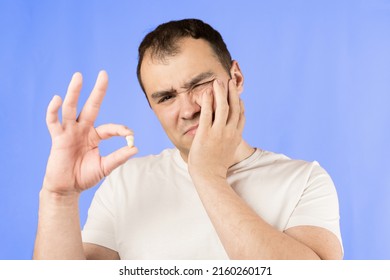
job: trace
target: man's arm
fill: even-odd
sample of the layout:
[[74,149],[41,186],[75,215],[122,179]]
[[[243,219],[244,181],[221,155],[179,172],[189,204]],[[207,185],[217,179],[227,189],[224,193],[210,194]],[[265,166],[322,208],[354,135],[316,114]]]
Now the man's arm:
[[[227,182],[227,170],[234,162],[233,158],[239,144],[242,140],[241,136],[244,125],[244,109],[242,101],[240,101],[232,79],[228,84],[228,90],[221,83],[215,82],[214,87],[214,95],[205,93],[202,99],[202,107],[199,127],[193,142],[188,160],[190,174],[204,206],[229,257],[233,259],[340,259],[342,256],[340,243],[335,235],[323,228],[306,226],[302,227],[295,227],[283,232],[278,231],[266,222],[245,203],[235,192]],[[215,116],[213,121],[213,99],[216,105]]]
[[[115,136],[125,136],[133,134],[126,126],[111,124],[103,125],[95,128],[94,123],[107,88],[108,80],[107,74],[102,71],[99,75],[94,88],[91,93],[79,116],[77,118],[77,104],[82,84],[82,78],[80,73],[73,74],[63,105],[60,97],[55,96],[50,103],[47,110],[46,121],[52,140],[52,145],[40,197],[38,227],[33,259],[78,259],[99,258],[103,251],[87,245],[85,253],[82,244],[78,205],[81,192],[94,186],[114,169],[120,165],[137,152],[135,147],[124,147],[105,157],[100,156],[98,145],[100,141]],[[62,104],[62,124],[59,120],[58,113]],[[106,248],[102,250],[109,256],[116,256]],[[94,252],[99,252],[99,256],[94,256]]]
[[120,259],[117,252],[105,247],[94,244],[86,243],[82,243],[81,234],[78,203],[79,199],[79,195],[66,197],[59,196],[45,191],[45,187],[43,187],[40,196],[39,223],[33,259],[67,259],[78,260],[83,259],[106,260]]
[[305,226],[300,226],[291,228],[283,232],[278,231],[266,222],[259,216],[241,199],[224,179],[199,177],[194,180],[198,192],[204,206],[210,218],[229,257],[233,259],[342,259],[342,254],[340,245],[336,236],[328,230],[319,227]]
[[49,192],[44,185],[40,193],[40,199],[38,223],[38,227],[33,258],[36,259],[84,259],[86,258],[84,253],[82,244],[78,205],[79,199],[79,195],[74,195],[64,196]]

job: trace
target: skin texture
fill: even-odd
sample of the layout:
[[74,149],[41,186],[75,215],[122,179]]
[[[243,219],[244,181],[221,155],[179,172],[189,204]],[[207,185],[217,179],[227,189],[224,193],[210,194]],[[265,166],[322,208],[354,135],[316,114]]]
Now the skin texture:
[[[184,38],[179,42],[180,52],[172,57],[167,57],[163,62],[153,58],[147,52],[141,67],[141,76],[150,105],[168,136],[188,164],[189,172],[199,196],[220,239],[230,259],[339,259],[343,257],[340,243],[334,234],[323,228],[308,226],[293,227],[282,233],[268,224],[243,201],[229,185],[226,178],[228,168],[248,157],[254,152],[253,148],[241,138],[245,123],[244,104],[240,98],[243,88],[244,78],[237,62],[233,61],[231,69],[227,72],[219,62],[207,42],[201,39]],[[96,117],[107,86],[107,76],[103,71],[99,76],[94,89],[79,117],[76,118],[76,105],[81,86],[81,75],[76,73],[70,84],[69,89],[62,106],[63,120],[62,125],[58,119],[58,112],[62,101],[56,96],[49,105],[47,115],[47,124],[52,137],[53,144],[41,193],[39,221],[34,258],[41,259],[119,259],[118,253],[107,248],[92,244],[82,244],[80,231],[78,205],[79,194],[84,190],[91,187],[137,152],[136,148],[125,147],[104,158],[99,156],[97,145],[99,141],[116,135],[123,136],[133,134],[128,128],[118,125],[104,125],[95,129],[93,123]]]

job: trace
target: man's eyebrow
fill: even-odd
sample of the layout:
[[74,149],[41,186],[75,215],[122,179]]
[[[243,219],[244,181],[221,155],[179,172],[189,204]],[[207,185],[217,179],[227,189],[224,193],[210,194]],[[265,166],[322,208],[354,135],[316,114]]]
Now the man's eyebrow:
[[[182,88],[187,89],[191,88],[192,87],[203,80],[214,76],[214,73],[210,71],[206,71],[208,72],[203,72],[197,75],[183,85]],[[166,90],[158,91],[151,94],[151,98],[155,100],[165,96],[173,95],[174,94],[178,91],[172,88],[168,90]]]

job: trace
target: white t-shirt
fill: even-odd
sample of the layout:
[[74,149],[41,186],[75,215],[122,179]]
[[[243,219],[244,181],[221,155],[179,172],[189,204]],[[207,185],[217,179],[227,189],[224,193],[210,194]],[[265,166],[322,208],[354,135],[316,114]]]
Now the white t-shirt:
[[[121,259],[227,259],[228,257],[202,204],[188,172],[187,166],[177,149],[166,149],[161,154],[132,159],[114,171],[103,183],[96,193],[88,213],[88,218],[82,233],[83,242],[94,243],[117,251]],[[228,182],[238,195],[243,198],[257,214],[278,230],[283,231],[293,226],[308,225],[323,227],[334,233],[341,240],[339,225],[339,211],[337,194],[331,178],[317,162],[308,162],[290,159],[283,155],[257,149],[253,155],[230,168],[228,174]]]

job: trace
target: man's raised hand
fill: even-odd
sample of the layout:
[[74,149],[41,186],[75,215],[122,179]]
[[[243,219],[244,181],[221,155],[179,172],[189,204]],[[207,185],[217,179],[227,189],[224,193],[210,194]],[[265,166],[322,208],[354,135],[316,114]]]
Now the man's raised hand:
[[243,103],[240,99],[234,80],[230,79],[226,84],[219,80],[215,80],[213,86],[213,92],[209,91],[205,92],[202,98],[201,110],[198,129],[194,138],[191,148],[188,161],[190,174],[196,177],[200,176],[205,177],[217,177],[226,179],[228,168],[234,163],[236,151],[242,140],[242,136],[245,120]]
[[[95,128],[94,123],[98,115],[100,107],[106,92],[108,83],[108,77],[106,71],[100,71],[94,87],[90,95],[78,117],[77,116],[77,105],[82,85],[82,76],[79,72],[74,74],[69,85],[67,93],[63,102],[59,96],[54,96],[49,105],[47,110],[46,121],[52,140],[52,145],[45,176],[43,189],[57,194],[64,195],[78,193],[95,185],[103,178],[108,175],[117,167],[125,162],[138,151],[136,147],[131,147],[125,146],[104,157],[100,156],[98,145],[100,141],[116,136],[124,136],[132,135],[132,131],[125,126],[116,124],[105,124]],[[62,104],[62,124],[59,120],[58,115]]]

